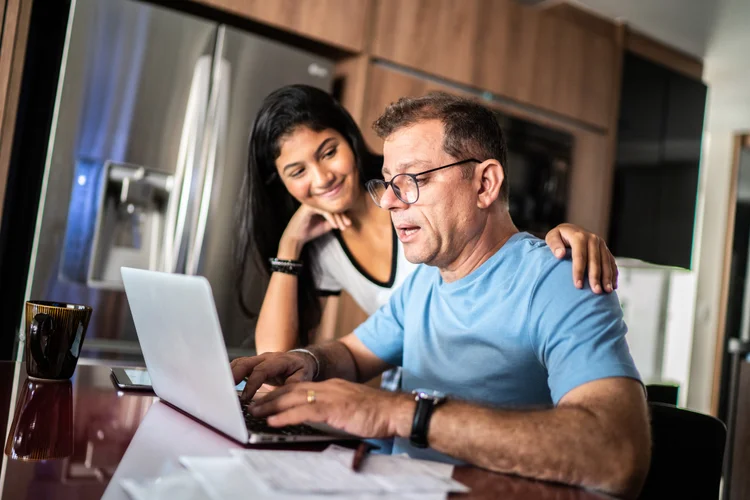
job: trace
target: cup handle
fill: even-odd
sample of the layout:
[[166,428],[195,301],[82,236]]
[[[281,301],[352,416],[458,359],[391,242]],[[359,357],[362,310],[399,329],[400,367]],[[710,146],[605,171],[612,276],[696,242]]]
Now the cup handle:
[[47,371],[50,367],[50,361],[42,348],[42,338],[47,337],[52,333],[53,327],[53,321],[51,316],[43,313],[38,313],[32,320],[30,331],[30,348],[32,356],[34,360],[42,371]]

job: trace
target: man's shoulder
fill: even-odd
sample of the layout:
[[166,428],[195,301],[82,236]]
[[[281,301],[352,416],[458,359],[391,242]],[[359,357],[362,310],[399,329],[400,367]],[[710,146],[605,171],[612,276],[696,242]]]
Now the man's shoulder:
[[592,293],[588,283],[588,279],[584,279],[583,289],[576,288],[573,281],[573,268],[570,253],[562,259],[556,257],[544,241],[527,233],[520,233],[513,243],[507,268],[515,269],[514,279],[515,283],[532,292],[532,299],[544,298],[564,303],[569,299],[575,303],[584,302],[611,301],[612,297],[607,300],[607,295],[616,296],[614,293],[598,295]]
[[512,237],[509,241],[512,252],[523,258],[546,259],[550,257],[555,260],[555,258],[549,250],[545,241],[526,232],[519,232]]
[[529,291],[530,306],[538,311],[550,308],[574,316],[584,315],[593,310],[605,310],[620,311],[619,299],[616,292],[605,294],[594,294],[590,287],[586,273],[584,276],[581,290],[574,285],[572,259],[569,252],[564,258],[557,258],[543,240],[530,236],[519,243],[519,252],[521,257],[517,263],[519,269],[515,281]]
[[522,279],[526,283],[535,282],[551,273],[564,273],[567,269],[572,274],[572,263],[569,258],[559,259],[553,255],[545,241],[538,238],[528,233],[516,233],[507,244],[506,254],[501,267],[503,271],[512,270],[518,279]]

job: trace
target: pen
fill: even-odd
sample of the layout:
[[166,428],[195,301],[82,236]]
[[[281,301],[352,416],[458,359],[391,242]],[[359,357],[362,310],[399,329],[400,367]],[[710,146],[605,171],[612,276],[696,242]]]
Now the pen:
[[359,471],[366,455],[370,450],[374,448],[373,446],[366,442],[362,441],[359,445],[354,454],[352,464],[352,469],[355,473]]

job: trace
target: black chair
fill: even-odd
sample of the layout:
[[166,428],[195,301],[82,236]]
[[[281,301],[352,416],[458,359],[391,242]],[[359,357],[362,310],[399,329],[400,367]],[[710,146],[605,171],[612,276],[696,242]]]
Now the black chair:
[[654,402],[670,404],[675,406],[678,404],[679,386],[677,383],[661,382],[662,383],[652,383],[646,385],[647,397],[648,402]]
[[640,499],[665,499],[674,498],[714,500],[718,499],[726,437],[726,428],[723,422],[711,416],[661,403],[649,402],[652,436],[652,455],[650,468]]

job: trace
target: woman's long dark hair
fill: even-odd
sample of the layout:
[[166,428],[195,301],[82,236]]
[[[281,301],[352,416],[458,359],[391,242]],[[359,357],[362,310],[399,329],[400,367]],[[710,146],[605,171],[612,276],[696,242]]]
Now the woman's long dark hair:
[[[290,85],[277,90],[266,97],[254,123],[249,143],[248,165],[240,201],[240,213],[236,262],[238,268],[236,286],[242,310],[252,319],[257,315],[246,303],[244,291],[246,275],[251,258],[265,276],[270,276],[269,258],[276,256],[280,239],[288,223],[300,204],[286,189],[277,173],[275,162],[280,154],[281,140],[299,127],[307,127],[317,132],[327,129],[334,129],[345,138],[353,152],[362,186],[369,179],[379,177],[383,158],[370,152],[358,127],[349,113],[325,91],[305,85]],[[322,313],[313,275],[313,266],[318,264],[311,261],[310,245],[305,245],[300,258],[304,263],[298,282],[299,343],[307,345],[309,333],[319,325]]]

